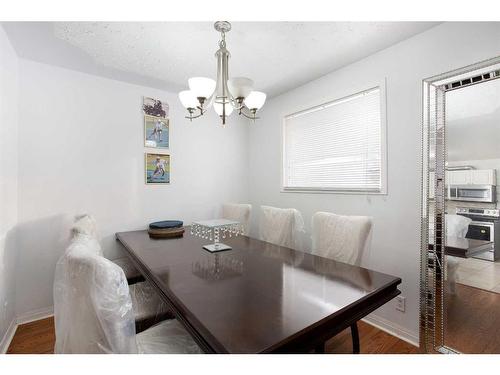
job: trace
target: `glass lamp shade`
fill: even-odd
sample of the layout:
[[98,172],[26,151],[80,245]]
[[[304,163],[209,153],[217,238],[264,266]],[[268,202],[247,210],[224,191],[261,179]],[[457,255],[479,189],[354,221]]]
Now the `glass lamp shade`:
[[247,108],[259,110],[264,105],[266,98],[266,94],[262,92],[254,91],[253,91],[245,98],[244,102]]
[[228,116],[232,113],[233,109],[232,105],[228,103],[224,104],[223,104],[215,102],[213,104],[215,112],[220,116],[222,116],[223,112],[223,105],[225,105],[226,109],[225,107],[226,116]]
[[214,91],[216,86],[216,82],[212,79],[204,77],[195,77],[188,79],[188,84],[190,89],[196,97],[207,98],[211,97]]
[[199,104],[197,98],[193,92],[189,90],[184,90],[179,93],[179,98],[182,104],[185,108],[192,108],[192,109],[196,108]]
[[254,82],[251,79],[243,77],[235,77],[227,81],[227,85],[230,93],[233,98],[246,98],[252,91]]

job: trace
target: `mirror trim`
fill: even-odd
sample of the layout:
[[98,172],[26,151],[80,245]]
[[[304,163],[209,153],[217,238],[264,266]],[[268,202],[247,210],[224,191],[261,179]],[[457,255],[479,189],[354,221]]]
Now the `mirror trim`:
[[[420,299],[420,352],[425,353],[459,353],[455,349],[447,347],[444,343],[444,332],[445,318],[444,307],[446,230],[445,223],[445,192],[446,132],[446,92],[470,86],[469,83],[459,87],[450,84],[459,80],[466,80],[479,74],[478,70],[486,69],[486,72],[493,72],[494,76],[488,80],[500,78],[500,65],[493,70],[493,65],[500,64],[500,57],[495,57],[481,62],[425,79],[422,83],[422,172],[421,229]],[[434,198],[430,197],[430,183],[433,183]],[[431,171],[435,172],[434,181],[430,182],[429,175]],[[434,246],[430,249],[429,237],[433,239]]]

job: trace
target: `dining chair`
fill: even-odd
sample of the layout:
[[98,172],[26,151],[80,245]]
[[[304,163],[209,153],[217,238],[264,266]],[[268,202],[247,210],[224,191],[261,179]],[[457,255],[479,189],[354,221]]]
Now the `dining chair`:
[[57,263],[54,284],[54,312],[56,339],[54,353],[75,353],[88,354],[111,353],[149,353],[201,353],[199,348],[185,329],[175,320],[164,321],[136,335],[133,304],[129,291],[129,287],[122,269],[111,261],[92,252],[82,243],[77,246],[70,247]]
[[250,214],[251,216],[252,206],[249,204],[233,204],[227,203],[223,204],[222,211],[222,218],[230,220],[238,221],[243,227],[243,234],[247,236],[249,232]]
[[[96,220],[91,214],[83,214],[75,217],[74,223],[71,229],[73,237],[78,236],[85,236],[94,239],[98,244],[98,233]],[[145,280],[141,274],[127,256],[111,260],[122,268],[130,285]],[[94,248],[95,251],[99,250],[99,255],[103,255],[100,245],[98,249]]]
[[[152,285],[146,281],[129,284],[129,290],[131,295],[136,327],[136,331],[140,332],[161,321],[168,319],[173,319],[174,317],[167,305],[156,292]],[[77,216],[71,229],[72,235],[70,248],[81,248],[92,254],[104,257],[102,249],[97,236],[97,226],[96,221],[91,214]],[[121,267],[126,277],[128,282],[126,267]],[[110,261],[121,266],[121,262]]]
[[[446,236],[456,237],[461,238],[465,238],[468,230],[469,224],[473,221],[469,218],[465,217],[461,215],[449,214],[445,214],[445,220]],[[445,278],[447,282],[448,287],[451,294],[456,294],[456,279],[457,273],[459,266],[459,261],[456,257],[446,255],[446,271]]]
[[261,206],[260,229],[260,240],[284,247],[297,249],[301,249],[301,242],[300,233],[304,232],[304,224],[302,216],[298,210],[291,208],[284,209],[268,206]]
[[[364,216],[344,216],[326,212],[316,212],[312,218],[312,253],[327,258],[353,265],[360,265],[363,254],[367,246],[367,242],[372,226],[372,218]],[[357,323],[351,325],[351,332],[353,348],[353,353],[360,353],[359,335]],[[324,352],[325,343],[317,347],[317,352]]]

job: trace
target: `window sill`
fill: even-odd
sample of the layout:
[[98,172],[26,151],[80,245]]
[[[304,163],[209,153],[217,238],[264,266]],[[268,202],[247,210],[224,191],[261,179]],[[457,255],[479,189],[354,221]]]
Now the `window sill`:
[[329,194],[352,195],[388,195],[386,190],[384,189],[380,191],[373,191],[351,190],[347,190],[325,189],[316,189],[294,188],[283,188],[283,186],[280,190],[281,193],[299,193],[304,194],[302,193],[315,194]]

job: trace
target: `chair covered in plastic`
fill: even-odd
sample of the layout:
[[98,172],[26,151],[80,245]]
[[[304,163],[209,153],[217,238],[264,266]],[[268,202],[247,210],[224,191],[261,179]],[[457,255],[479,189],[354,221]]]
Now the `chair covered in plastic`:
[[[157,323],[164,320],[173,318],[173,315],[165,303],[157,293],[149,282],[145,281],[131,284],[129,288],[134,312],[136,331],[140,332]],[[76,217],[73,225],[71,229],[72,234],[71,243],[72,248],[82,248],[92,254],[103,256],[103,252],[98,240],[96,220],[90,215],[86,214]],[[126,268],[120,267],[123,271],[130,285],[127,275]],[[110,261],[120,266],[122,265],[120,262]]]
[[[452,237],[465,238],[468,230],[469,225],[472,221],[471,219],[460,215],[446,214],[445,219],[446,235]],[[456,257],[450,256],[446,256],[446,278],[448,282],[449,290],[451,294],[455,294],[456,290],[456,276],[458,269],[459,265],[459,261]]]
[[[76,216],[72,229],[72,237],[83,236],[94,239],[98,244],[98,233],[96,220],[92,215],[86,214]],[[128,257],[123,257],[117,259],[111,260],[115,263],[120,266],[123,270],[130,285],[131,284],[144,280],[141,274],[133,264]],[[98,249],[94,248],[95,251],[99,250],[99,255],[103,255],[100,245]]]
[[250,204],[223,204],[222,211],[222,218],[237,221],[242,224],[245,236],[249,234],[249,226],[250,218],[252,207]]
[[54,311],[56,338],[54,353],[80,353],[84,354],[117,353],[199,353],[200,349],[178,322],[174,320],[165,321],[141,333],[136,336],[134,313],[128,285],[123,271],[108,259],[92,253],[83,243],[72,243],[56,265],[54,288]]
[[[312,222],[312,253],[327,258],[353,265],[359,265],[367,245],[367,241],[372,227],[372,221],[370,217],[362,216],[345,216],[324,212],[318,212],[313,215]],[[357,323],[351,324],[351,331],[353,347],[353,353],[360,353],[359,335]],[[324,344],[317,348],[317,352],[324,352]]]
[[260,240],[280,246],[297,249],[301,249],[300,233],[304,232],[304,224],[302,216],[298,210],[291,208],[284,209],[267,206],[261,206],[260,229]]

